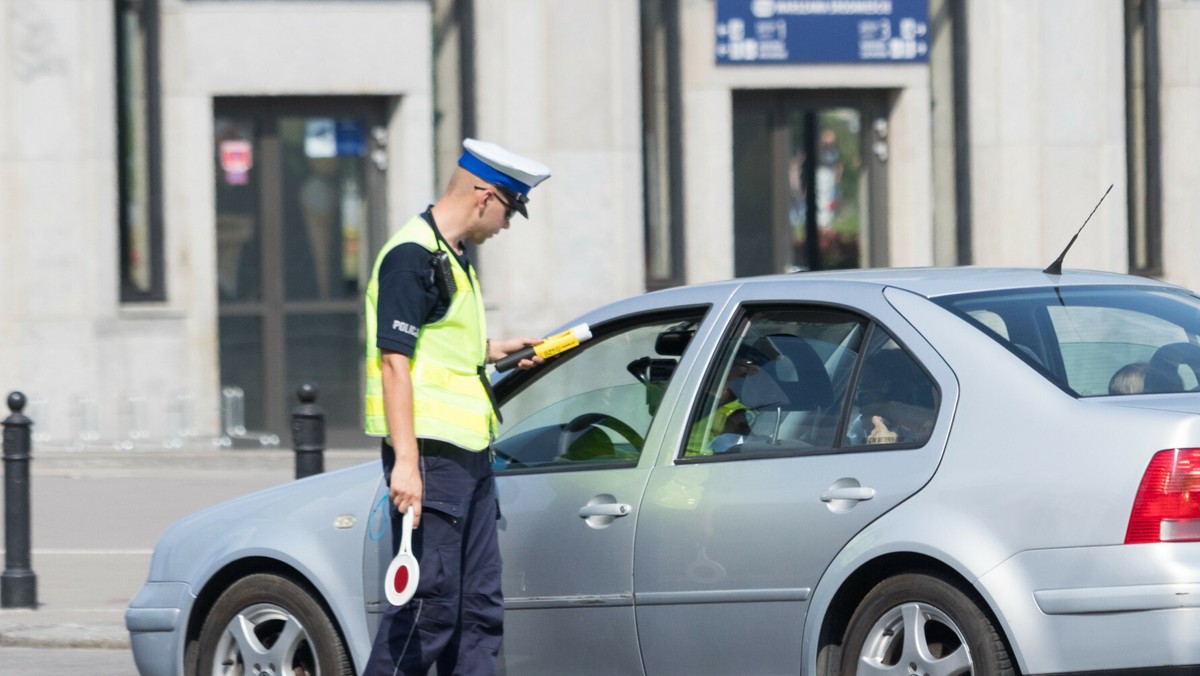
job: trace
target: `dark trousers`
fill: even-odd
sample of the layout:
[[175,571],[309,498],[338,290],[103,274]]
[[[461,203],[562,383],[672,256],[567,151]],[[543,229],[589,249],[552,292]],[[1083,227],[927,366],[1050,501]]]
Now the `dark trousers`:
[[[501,565],[497,537],[498,504],[489,452],[468,452],[452,445],[422,439],[420,464],[424,483],[421,525],[412,532],[412,547],[419,564],[419,583],[414,597],[405,607],[389,607],[384,614],[364,673],[369,676],[401,674],[426,674],[436,664],[439,676],[494,674],[502,637],[503,601],[501,590]],[[402,525],[401,516],[393,506],[390,510],[394,552],[398,550]],[[389,476],[395,455],[385,441],[383,452],[385,476]]]

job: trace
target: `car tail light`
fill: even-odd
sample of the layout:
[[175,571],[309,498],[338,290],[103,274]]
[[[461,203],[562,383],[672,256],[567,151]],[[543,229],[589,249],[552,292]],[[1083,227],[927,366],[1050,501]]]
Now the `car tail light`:
[[1144,474],[1133,505],[1125,540],[1125,544],[1200,541],[1200,448],[1162,450],[1155,454]]

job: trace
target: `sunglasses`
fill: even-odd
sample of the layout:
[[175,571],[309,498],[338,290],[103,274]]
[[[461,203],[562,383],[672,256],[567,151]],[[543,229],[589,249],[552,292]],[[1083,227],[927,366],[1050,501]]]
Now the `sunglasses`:
[[511,220],[513,216],[518,210],[512,195],[508,193],[502,188],[491,186],[474,186],[474,190],[479,190],[491,192],[497,199],[505,209],[505,220]]

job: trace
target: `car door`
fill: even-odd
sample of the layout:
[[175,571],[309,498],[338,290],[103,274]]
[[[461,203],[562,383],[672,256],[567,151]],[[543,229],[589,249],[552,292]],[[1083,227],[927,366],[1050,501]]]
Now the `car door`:
[[660,404],[702,316],[702,308],[650,313],[592,325],[592,340],[533,369],[511,375],[496,383],[503,420],[495,446],[498,490],[501,506],[499,529],[506,614],[502,667],[509,673],[532,674],[642,673],[633,606],[633,550],[636,510],[656,455]]
[[[708,367],[686,386],[695,396],[673,413],[662,459],[653,470],[640,509],[634,552],[636,620],[646,673],[796,673],[801,663],[801,640],[809,598],[833,558],[858,531],[922,487],[932,475],[946,443],[951,405],[923,363],[941,361],[917,333],[886,303],[878,287],[863,294],[816,282],[805,287],[807,302],[779,301],[783,294],[765,285],[741,291],[723,319],[728,328],[715,342]],[[869,373],[915,387],[879,395]]]

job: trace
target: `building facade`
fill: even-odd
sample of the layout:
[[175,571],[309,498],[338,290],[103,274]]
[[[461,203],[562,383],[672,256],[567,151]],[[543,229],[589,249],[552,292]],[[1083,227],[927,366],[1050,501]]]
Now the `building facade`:
[[1191,28],[1200,28],[1200,3],[1193,0],[154,0],[0,0],[0,389],[26,393],[38,443],[76,448],[288,444],[288,416],[300,381],[318,382],[333,446],[366,446],[358,428],[361,370],[361,294],[375,250],[392,231],[435,198],[468,135],[491,140],[547,163],[555,174],[532,195],[529,218],[473,253],[486,291],[492,336],[546,333],[592,306],[664,286],[792,270],[869,266],[1010,265],[1045,267],[1109,190],[1067,259],[1068,267],[1137,272],[1200,289],[1189,255],[1200,245],[1200,200],[1193,195],[1200,136],[1190,121],[1200,82]]

